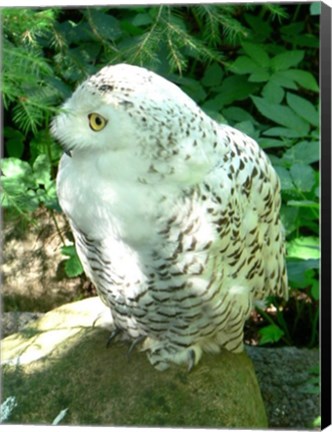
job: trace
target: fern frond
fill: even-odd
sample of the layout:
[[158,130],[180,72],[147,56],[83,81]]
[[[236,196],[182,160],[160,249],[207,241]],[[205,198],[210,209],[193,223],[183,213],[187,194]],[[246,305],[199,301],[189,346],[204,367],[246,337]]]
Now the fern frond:
[[280,20],[288,17],[288,14],[286,10],[283,6],[277,4],[271,3],[265,3],[264,6],[265,9],[269,11],[272,15],[272,19],[276,17]]

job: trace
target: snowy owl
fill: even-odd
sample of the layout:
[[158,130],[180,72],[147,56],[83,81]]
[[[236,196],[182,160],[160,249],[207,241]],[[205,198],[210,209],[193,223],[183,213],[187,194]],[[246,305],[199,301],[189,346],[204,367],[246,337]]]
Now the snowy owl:
[[110,308],[115,326],[112,335],[120,332],[141,343],[152,365],[159,370],[165,370],[171,363],[186,364],[189,370],[198,363],[203,352],[219,352],[221,347],[233,352],[243,351],[243,328],[255,301],[270,295],[287,296],[287,280],[283,229],[279,218],[280,200],[280,182],[267,157],[254,140],[234,128],[217,123],[201,110],[195,102],[173,83],[144,68],[123,64],[105,67],[78,86],[52,124],[52,133],[61,144],[65,152],[61,159],[57,180],[59,202],[71,225],[78,254],[87,275],[94,284],[102,301]]

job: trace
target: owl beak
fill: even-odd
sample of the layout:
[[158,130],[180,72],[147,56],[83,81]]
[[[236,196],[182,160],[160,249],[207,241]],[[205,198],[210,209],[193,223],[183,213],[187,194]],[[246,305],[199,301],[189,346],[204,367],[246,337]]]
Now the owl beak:
[[69,150],[64,150],[64,153],[70,157],[72,157],[71,151]]

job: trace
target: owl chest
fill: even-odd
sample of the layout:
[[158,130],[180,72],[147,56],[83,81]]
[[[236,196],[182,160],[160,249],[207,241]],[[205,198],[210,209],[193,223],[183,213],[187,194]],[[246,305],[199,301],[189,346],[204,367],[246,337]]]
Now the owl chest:
[[163,191],[161,187],[152,187],[131,179],[101,176],[97,171],[86,176],[83,170],[77,171],[71,161],[65,161],[68,163],[62,165],[58,178],[58,193],[60,205],[73,224],[83,233],[93,239],[99,240],[107,238],[113,238],[127,243],[134,246],[140,243],[145,243],[152,240],[157,229],[156,223],[165,210],[162,204],[162,194],[170,195],[167,190]]

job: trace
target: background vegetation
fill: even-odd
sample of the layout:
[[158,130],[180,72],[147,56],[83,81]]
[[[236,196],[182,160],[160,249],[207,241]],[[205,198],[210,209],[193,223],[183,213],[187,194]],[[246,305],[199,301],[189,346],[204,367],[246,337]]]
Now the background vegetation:
[[[267,344],[290,345],[313,347],[318,346],[319,257],[319,89],[318,84],[319,52],[319,3],[282,5],[262,4],[128,7],[69,9],[27,9],[11,8],[2,10],[3,40],[2,90],[4,111],[4,156],[1,162],[2,180],[2,204],[5,216],[18,218],[28,225],[34,222],[39,207],[46,208],[56,222],[56,213],[60,212],[55,189],[55,177],[61,150],[49,135],[49,124],[58,107],[71,93],[77,84],[107,64],[123,62],[141,65],[154,70],[177,84],[196,101],[207,113],[218,121],[230,124],[253,137],[268,154],[281,179],[282,191],[282,217],[287,237],[287,265],[291,290],[289,302],[273,297],[266,308],[257,310],[247,326],[247,340]],[[72,243],[63,240],[63,251],[68,278],[83,273]],[[62,239],[68,238],[69,234],[58,232]]]

